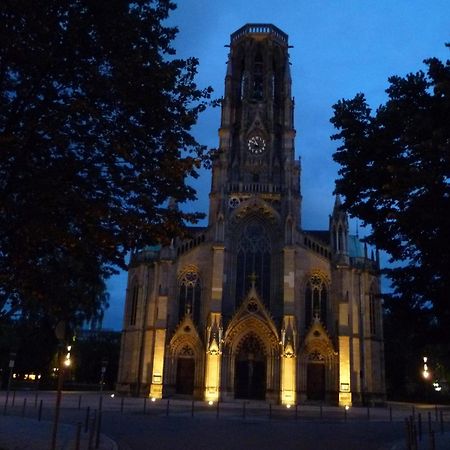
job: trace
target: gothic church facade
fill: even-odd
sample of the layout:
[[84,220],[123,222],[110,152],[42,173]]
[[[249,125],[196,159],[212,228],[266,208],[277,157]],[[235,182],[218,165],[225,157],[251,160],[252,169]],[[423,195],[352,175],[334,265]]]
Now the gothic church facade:
[[301,223],[300,163],[294,156],[294,103],[291,93],[288,36],[275,26],[266,24],[247,24],[231,35],[219,136],[219,148],[213,164],[208,226],[191,228],[192,239],[176,242],[171,246],[146,248],[132,256],[129,270],[117,390],[121,392],[155,397],[186,396],[209,401],[243,399],[259,399],[288,405],[306,401],[321,401],[342,405],[383,401],[385,396],[383,344],[379,262],[356,237],[349,234],[348,219],[337,198],[326,230],[304,230]]

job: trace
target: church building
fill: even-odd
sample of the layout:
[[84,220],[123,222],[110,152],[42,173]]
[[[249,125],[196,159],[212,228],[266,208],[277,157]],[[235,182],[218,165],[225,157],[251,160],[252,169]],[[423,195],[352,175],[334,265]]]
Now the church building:
[[247,24],[232,34],[226,72],[218,148],[213,163],[208,226],[190,228],[191,239],[176,241],[170,247],[148,247],[133,255],[129,269],[117,388],[119,392],[156,398],[171,397],[203,399],[207,401],[262,400],[288,405],[309,401],[320,401],[343,406],[385,400],[384,357],[379,261],[357,237],[349,234],[348,219],[337,197],[327,225],[321,230],[303,230],[301,218],[300,161],[295,159],[294,103],[292,99],[288,36],[272,24]]

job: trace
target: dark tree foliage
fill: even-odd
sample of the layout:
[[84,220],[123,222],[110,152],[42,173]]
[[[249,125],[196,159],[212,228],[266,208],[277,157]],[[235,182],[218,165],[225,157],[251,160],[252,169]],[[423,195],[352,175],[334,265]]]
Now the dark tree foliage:
[[204,149],[189,132],[205,106],[211,89],[198,89],[194,81],[198,62],[195,58],[184,60],[175,58],[171,42],[178,31],[163,24],[175,5],[167,0],[128,1],[124,0],[15,0],[0,2],[0,294],[9,311],[42,310],[56,319],[71,320],[78,310],[81,319],[90,317],[105,305],[101,279],[113,273],[115,266],[125,267],[125,257],[130,250],[157,243],[165,243],[183,232],[183,223],[196,221],[201,215],[167,208],[169,196],[178,202],[195,199],[195,191],[185,183],[188,176],[194,176],[204,156]]
[[[367,240],[392,255],[391,262],[397,263],[394,268],[386,270],[393,283],[393,294],[387,311],[395,315],[399,310],[394,301],[403,301],[411,313],[421,310],[428,318],[427,333],[436,333],[436,339],[448,343],[450,338],[450,162],[450,62],[432,58],[425,61],[428,71],[409,74],[405,77],[394,76],[389,79],[388,99],[373,115],[362,93],[349,100],[342,100],[334,105],[334,115],[331,121],[339,132],[331,138],[339,141],[340,145],[333,157],[341,165],[335,191],[345,197],[344,206],[351,215],[358,217],[373,230]],[[400,319],[407,317],[403,313],[397,315]]]

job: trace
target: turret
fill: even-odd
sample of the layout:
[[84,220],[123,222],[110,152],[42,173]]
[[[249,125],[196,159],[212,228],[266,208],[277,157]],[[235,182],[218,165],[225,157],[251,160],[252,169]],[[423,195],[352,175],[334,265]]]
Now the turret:
[[339,195],[336,195],[332,215],[331,213],[329,224],[330,239],[333,258],[337,265],[349,265],[348,244],[349,227],[348,224],[348,214],[343,210],[341,201]]

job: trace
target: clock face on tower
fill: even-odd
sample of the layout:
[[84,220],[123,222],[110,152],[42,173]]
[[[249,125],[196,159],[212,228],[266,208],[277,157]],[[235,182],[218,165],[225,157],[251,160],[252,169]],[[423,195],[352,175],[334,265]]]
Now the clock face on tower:
[[253,136],[248,139],[248,149],[251,154],[255,155],[259,155],[263,154],[266,148],[266,143],[264,139],[260,136]]

